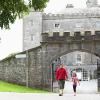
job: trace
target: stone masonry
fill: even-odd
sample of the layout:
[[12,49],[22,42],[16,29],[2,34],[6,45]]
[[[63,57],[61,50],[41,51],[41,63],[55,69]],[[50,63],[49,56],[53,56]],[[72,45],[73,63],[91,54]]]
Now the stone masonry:
[[[53,84],[52,75],[52,62],[56,59],[60,57],[65,54],[67,54],[73,51],[82,51],[91,53],[99,57],[100,57],[100,8],[96,6],[97,7],[92,7],[84,9],[80,9],[68,8],[68,7],[63,11],[58,14],[47,14],[40,12],[31,12],[31,13],[28,17],[24,18],[24,22],[23,45],[23,52],[19,53],[19,55],[21,54],[25,54],[27,58],[16,58],[17,54],[10,57],[6,58],[1,61],[0,62],[0,79],[3,80],[10,82],[28,86],[31,87],[35,87],[45,89],[52,91],[52,82]],[[100,78],[99,73],[100,75],[100,70],[98,70],[98,81],[99,79],[98,84],[100,84]],[[98,85],[98,90],[100,90],[100,85]]]

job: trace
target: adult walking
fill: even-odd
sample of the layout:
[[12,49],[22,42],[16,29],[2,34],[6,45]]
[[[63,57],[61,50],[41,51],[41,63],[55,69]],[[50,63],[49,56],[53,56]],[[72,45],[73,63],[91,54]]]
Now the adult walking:
[[66,81],[68,77],[68,73],[66,69],[65,69],[63,64],[60,64],[60,65],[56,72],[56,80],[58,81],[59,89],[59,96],[63,96],[63,94],[65,83],[65,79]]

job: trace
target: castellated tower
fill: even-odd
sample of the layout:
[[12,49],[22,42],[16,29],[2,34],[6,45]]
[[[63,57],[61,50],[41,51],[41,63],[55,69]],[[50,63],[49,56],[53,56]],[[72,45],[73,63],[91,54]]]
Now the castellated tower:
[[39,46],[41,41],[42,26],[42,12],[35,12],[35,11],[31,9],[31,10],[28,16],[24,17],[23,22],[23,50],[25,50],[33,48]]
[[53,13],[45,14],[47,13],[31,10],[28,16],[24,17],[23,22],[23,50],[26,50],[40,46],[42,42],[43,43],[49,41],[55,41],[56,38],[56,41],[64,41],[63,37],[64,39],[65,37],[65,41],[68,36],[74,37],[72,36],[77,36],[78,39],[78,36],[91,35],[100,34],[100,8],[97,2],[97,0],[87,0],[87,7],[83,9],[83,8],[78,9],[73,7],[73,5],[69,4],[61,11],[56,14],[51,14]]

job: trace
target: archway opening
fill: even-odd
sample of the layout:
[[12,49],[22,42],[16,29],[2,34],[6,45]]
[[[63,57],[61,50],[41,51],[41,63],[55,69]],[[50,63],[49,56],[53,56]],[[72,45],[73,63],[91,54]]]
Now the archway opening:
[[73,92],[72,89],[72,84],[71,79],[73,70],[74,71],[76,71],[78,79],[80,80],[80,86],[78,86],[77,91],[80,93],[96,93],[98,89],[97,88],[97,59],[100,59],[100,58],[96,56],[93,54],[85,52],[75,51],[67,54],[65,54],[59,57],[52,62],[52,75],[53,85],[53,89],[54,93],[56,91],[58,91],[58,84],[55,77],[56,70],[59,64],[62,63],[63,63],[68,72],[68,80],[66,81],[65,88],[65,93],[69,93]]

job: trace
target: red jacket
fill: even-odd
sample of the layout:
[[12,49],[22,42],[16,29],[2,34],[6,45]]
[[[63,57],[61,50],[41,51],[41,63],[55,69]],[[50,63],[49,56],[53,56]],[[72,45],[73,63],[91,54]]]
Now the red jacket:
[[56,73],[56,80],[66,80],[68,78],[68,74],[65,68],[59,68]]

